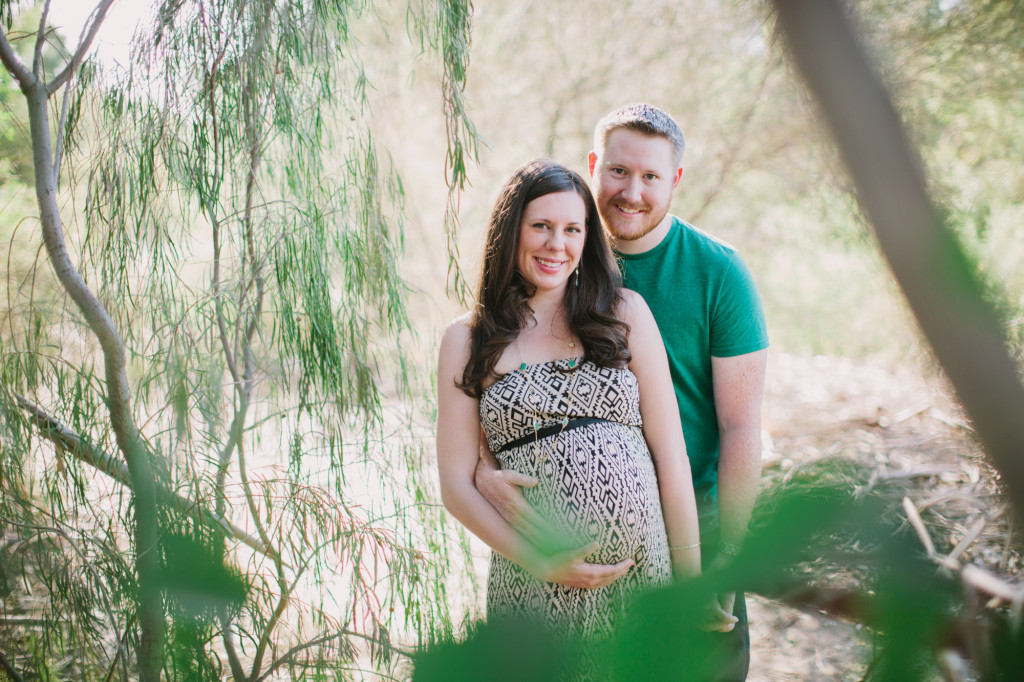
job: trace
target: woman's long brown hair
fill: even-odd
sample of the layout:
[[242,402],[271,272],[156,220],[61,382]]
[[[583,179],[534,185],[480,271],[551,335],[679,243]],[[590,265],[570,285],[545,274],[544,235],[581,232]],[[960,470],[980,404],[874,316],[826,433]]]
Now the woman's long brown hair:
[[504,186],[491,214],[477,295],[477,304],[471,323],[471,344],[470,355],[459,387],[472,397],[480,397],[489,379],[497,377],[494,368],[504,349],[516,339],[532,314],[528,302],[536,288],[523,278],[516,267],[522,218],[526,206],[535,199],[552,193],[573,191],[583,199],[586,210],[586,237],[580,262],[578,286],[570,282],[565,291],[564,304],[568,328],[581,342],[585,359],[601,366],[624,367],[631,359],[627,346],[629,326],[613,314],[622,297],[619,289],[621,278],[603,230],[593,196],[582,177],[577,173],[549,159],[537,159],[518,168]]

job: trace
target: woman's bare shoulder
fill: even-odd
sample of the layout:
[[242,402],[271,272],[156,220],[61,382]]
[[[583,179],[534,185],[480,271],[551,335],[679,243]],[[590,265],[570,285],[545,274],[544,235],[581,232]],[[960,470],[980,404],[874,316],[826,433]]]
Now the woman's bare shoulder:
[[457,349],[464,349],[468,348],[471,336],[472,320],[472,316],[471,312],[467,312],[449,321],[446,326],[442,336],[441,347],[443,352],[446,349],[450,351]]
[[637,322],[646,319],[651,316],[649,308],[642,296],[636,292],[632,290],[624,288],[619,288],[620,298],[615,310],[616,316],[631,326]]
[[468,335],[471,328],[473,316],[471,311],[468,311],[449,321],[445,329],[445,334],[454,333],[462,333]]

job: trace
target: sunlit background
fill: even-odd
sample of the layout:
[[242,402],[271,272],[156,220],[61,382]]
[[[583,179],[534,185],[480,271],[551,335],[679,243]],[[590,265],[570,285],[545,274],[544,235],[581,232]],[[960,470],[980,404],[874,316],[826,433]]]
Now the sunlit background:
[[[643,100],[672,113],[687,137],[683,176],[672,212],[735,246],[752,270],[764,299],[771,341],[765,420],[766,480],[778,481],[822,458],[842,456],[891,480],[901,470],[924,485],[966,486],[985,499],[952,522],[960,530],[991,504],[991,476],[874,243],[832,144],[806,91],[784,56],[765,3],[741,0],[654,0],[642,4],[608,0],[489,0],[474,7],[466,102],[481,143],[459,201],[455,251],[449,248],[445,232],[447,139],[438,82],[442,75],[435,56],[405,33],[407,7],[402,2],[372,3],[383,24],[362,18],[351,26],[366,82],[351,76],[337,87],[348,98],[365,88],[370,129],[381,151],[381,165],[400,176],[405,200],[389,206],[390,218],[403,229],[404,249],[400,263],[414,335],[405,345],[413,362],[414,405],[387,404],[389,422],[414,422],[413,434],[430,458],[433,366],[441,329],[471,303],[471,294],[457,285],[456,271],[474,284],[487,216],[499,186],[512,169],[531,158],[547,155],[585,174],[593,125],[608,109]],[[1020,357],[1024,303],[1024,166],[1024,86],[1020,40],[1002,34],[967,0],[861,0],[848,4],[921,156],[935,201],[944,210],[1002,314],[1013,353]],[[860,627],[756,599],[752,604],[753,680],[860,679],[871,643]],[[15,178],[17,156],[0,159],[0,253],[15,257],[7,281],[8,293],[21,286],[39,245],[31,233],[34,197],[27,177]],[[144,1],[120,0],[104,23],[94,53],[108,79],[131,67],[130,35],[154,20]],[[69,45],[74,45],[93,4],[82,0],[52,0],[51,19]],[[371,508],[387,482],[356,466],[350,469],[350,501]],[[452,603],[480,615],[479,585],[468,586],[453,555]],[[22,103],[8,96],[0,113],[5,150],[17,148]],[[81,205],[70,190],[62,205],[70,231],[79,230]],[[324,100],[321,112],[343,132],[348,114]],[[273,442],[259,453],[268,467],[276,461],[286,443]],[[486,551],[474,541],[472,574],[486,571]],[[385,373],[379,381],[395,404],[394,379]],[[985,564],[999,566],[1000,556],[988,556]],[[323,589],[330,579],[303,588]],[[4,71],[1,85],[14,92]]]

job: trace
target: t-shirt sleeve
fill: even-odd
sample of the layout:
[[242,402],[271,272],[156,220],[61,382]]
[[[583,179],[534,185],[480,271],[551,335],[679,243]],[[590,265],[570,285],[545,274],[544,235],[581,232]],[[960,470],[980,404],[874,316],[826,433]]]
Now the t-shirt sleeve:
[[758,351],[768,347],[769,343],[765,318],[761,299],[750,271],[738,254],[733,253],[731,259],[727,260],[721,274],[719,285],[715,290],[717,298],[711,302],[710,353],[716,357],[730,357]]

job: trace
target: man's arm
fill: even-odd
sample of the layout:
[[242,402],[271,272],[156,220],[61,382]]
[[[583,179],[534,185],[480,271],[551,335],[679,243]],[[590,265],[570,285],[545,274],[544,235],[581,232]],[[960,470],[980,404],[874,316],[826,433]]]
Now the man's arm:
[[761,408],[764,390],[767,349],[742,355],[724,358],[712,357],[713,389],[720,436],[718,474],[718,496],[722,541],[737,546],[742,545],[756,497],[761,470]]
[[[767,349],[742,355],[722,358],[712,356],[712,372],[714,396],[720,436],[718,474],[718,501],[722,542],[738,548],[742,545],[756,498],[761,470],[761,408],[764,390]],[[726,610],[731,612],[731,597],[724,594]]]
[[474,475],[474,482],[479,492],[511,526],[534,544],[541,545],[545,538],[553,537],[554,531],[538,512],[532,508],[523,495],[522,488],[535,487],[538,483],[537,478],[512,470],[501,470],[496,458],[490,451],[485,437],[481,433],[479,458]]

